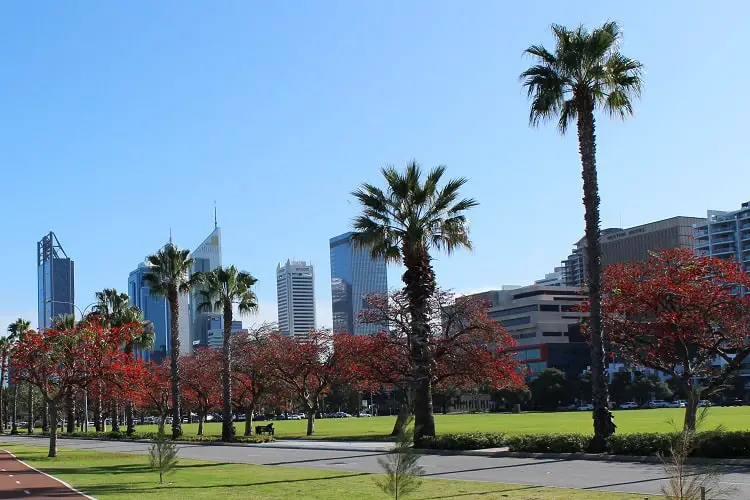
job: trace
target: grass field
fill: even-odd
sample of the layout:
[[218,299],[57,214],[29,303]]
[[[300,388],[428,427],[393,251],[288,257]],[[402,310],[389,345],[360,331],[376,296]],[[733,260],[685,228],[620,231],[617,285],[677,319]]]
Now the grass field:
[[[513,434],[558,432],[592,434],[591,412],[556,412],[558,413],[488,414],[477,414],[435,415],[437,434],[475,432],[500,432]],[[313,437],[319,439],[384,439],[389,435],[396,417],[375,417],[371,418],[316,419],[316,433]],[[668,432],[681,429],[684,416],[684,409],[650,409],[648,410],[614,411],[617,433],[658,432]],[[703,431],[721,426],[727,430],[750,430],[750,407],[710,407]],[[306,421],[273,421],[277,439],[305,438]],[[221,435],[221,423],[207,423],[205,429],[206,435]],[[196,435],[197,424],[182,424],[185,435]],[[156,432],[156,426],[142,425],[136,429],[143,432]],[[238,433],[244,431],[244,422],[237,422]],[[264,421],[256,424],[269,423]]]
[[[159,486],[157,474],[148,468],[146,456],[61,449],[58,458],[48,459],[44,448],[4,444],[0,443],[0,448],[10,451],[20,459],[67,482],[82,491],[101,500],[150,499],[182,498],[187,499],[270,499],[287,500],[291,498],[306,499],[338,500],[351,498],[362,499],[379,499],[388,498],[374,484],[375,475],[294,468],[221,463],[182,459],[174,473],[167,478],[170,484]],[[493,483],[427,479],[418,493],[409,497],[416,500],[459,498],[469,500],[511,499],[520,500],[600,500],[611,499],[630,500],[641,499],[644,495],[632,495]]]

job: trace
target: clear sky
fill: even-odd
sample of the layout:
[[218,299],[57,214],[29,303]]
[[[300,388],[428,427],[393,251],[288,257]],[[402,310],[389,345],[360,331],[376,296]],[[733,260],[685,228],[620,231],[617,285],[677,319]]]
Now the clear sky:
[[[528,103],[517,76],[532,62],[521,55],[530,43],[551,43],[550,23],[595,25],[614,18],[624,27],[623,53],[644,62],[646,86],[634,118],[624,123],[600,118],[597,131],[603,226],[630,226],[677,215],[704,216],[706,209],[735,209],[750,198],[747,144],[750,107],[746,45],[750,3],[743,1],[577,2],[427,1],[197,1],[121,2],[40,0],[35,2],[4,2],[0,14],[0,258],[0,320],[3,326],[21,314],[36,323],[36,242],[52,229],[76,264],[76,301],[82,307],[92,302],[94,291],[113,286],[126,292],[128,272],[167,240],[170,226],[177,244],[192,249],[212,230],[214,199],[224,238],[224,260],[259,277],[260,319],[276,319],[275,266],[290,257],[315,263],[319,324],[331,325],[328,238],[348,230],[357,207],[349,193],[363,180],[381,185],[379,166],[417,160],[426,168],[445,163],[450,176],[468,176],[464,192],[482,203],[470,214],[474,251],[435,257],[439,284],[463,292],[510,284],[527,284],[551,271],[583,234],[580,169],[575,136],[559,137],[553,124],[534,129],[527,127]],[[390,285],[398,285],[399,268],[392,267]]]

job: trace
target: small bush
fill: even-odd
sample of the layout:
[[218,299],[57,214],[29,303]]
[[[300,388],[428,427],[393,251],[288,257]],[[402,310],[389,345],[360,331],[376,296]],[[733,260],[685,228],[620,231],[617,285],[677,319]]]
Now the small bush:
[[492,448],[505,446],[505,434],[481,433],[460,433],[458,434],[448,434],[422,438],[421,446],[426,449],[449,450],[453,451],[464,450],[472,450]]

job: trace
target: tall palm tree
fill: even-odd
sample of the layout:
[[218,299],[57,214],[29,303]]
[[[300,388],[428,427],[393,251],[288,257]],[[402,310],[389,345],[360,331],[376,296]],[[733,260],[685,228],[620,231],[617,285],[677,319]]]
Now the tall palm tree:
[[435,434],[433,411],[428,342],[430,334],[428,321],[429,315],[429,298],[434,293],[436,284],[430,249],[443,250],[450,254],[462,247],[471,249],[466,212],[479,204],[472,198],[459,198],[459,190],[468,181],[464,177],[447,181],[442,187],[438,186],[446,169],[443,165],[433,168],[422,182],[422,168],[415,162],[410,162],[402,174],[393,167],[382,168],[382,172],[387,184],[386,191],[365,183],[352,193],[362,205],[362,214],[354,220],[353,242],[361,247],[370,249],[373,257],[395,262],[401,261],[406,269],[402,277],[411,315],[411,353],[415,384],[415,441]]
[[642,64],[621,54],[618,47],[623,33],[616,22],[608,22],[591,32],[583,26],[572,29],[558,25],[551,25],[556,47],[552,53],[541,45],[532,45],[524,52],[535,58],[536,64],[522,73],[521,78],[531,100],[530,123],[535,126],[543,121],[557,118],[559,133],[564,134],[572,122],[576,121],[582,169],[583,189],[583,202],[585,210],[586,272],[591,306],[588,325],[591,349],[592,389],[595,409],[593,413],[595,437],[592,447],[601,451],[606,437],[614,433],[615,427],[609,407],[609,398],[605,375],[604,351],[601,327],[601,298],[600,294],[601,262],[599,199],[595,151],[595,110],[601,109],[611,116],[617,116],[623,119],[632,114],[632,100],[640,95]]
[[179,249],[170,242],[155,254],[148,257],[147,262],[151,269],[144,277],[144,281],[149,284],[152,294],[166,297],[170,308],[171,347],[170,351],[171,359],[172,423],[172,431],[173,439],[177,439],[182,436],[180,397],[180,378],[178,364],[180,352],[179,323],[179,295],[188,293],[195,283],[194,279],[189,276],[194,261],[189,255],[189,251]]
[[[30,322],[19,317],[17,320],[9,325],[7,329],[8,333],[8,340],[11,344],[24,341],[26,334],[30,329]],[[11,434],[18,434],[17,421],[17,410],[18,388],[18,384],[14,382],[13,387],[12,421],[11,426]]]
[[232,375],[231,335],[234,303],[240,314],[256,313],[258,306],[257,297],[251,288],[257,283],[257,279],[247,272],[239,271],[233,265],[225,268],[220,266],[212,271],[195,275],[195,279],[201,284],[199,293],[203,300],[198,307],[198,311],[221,311],[223,315],[223,352],[222,375],[223,404],[222,441],[233,441],[236,432],[232,419],[232,398],[231,385]]
[[[116,326],[123,326],[127,324],[138,325],[137,335],[124,345],[124,352],[131,356],[135,355],[136,348],[139,351],[151,349],[154,343],[154,332],[152,323],[149,321],[144,321],[143,314],[140,309],[134,306],[130,306],[125,310],[120,318],[121,323]],[[133,411],[133,405],[131,401],[127,401],[125,409],[126,413],[126,431],[127,435],[132,435],[135,431]]]

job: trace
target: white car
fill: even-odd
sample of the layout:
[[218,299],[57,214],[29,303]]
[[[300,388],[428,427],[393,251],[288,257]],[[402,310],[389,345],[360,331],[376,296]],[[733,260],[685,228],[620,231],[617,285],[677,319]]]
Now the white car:
[[671,403],[668,402],[663,400],[654,400],[648,403],[648,407],[653,409],[658,408],[668,408]]
[[578,411],[592,411],[594,410],[594,406],[591,404],[587,404],[579,406],[577,408]]
[[633,409],[637,409],[639,405],[635,402],[626,402],[619,405],[619,409],[626,410]]
[[368,418],[366,417],[371,417],[372,415],[368,413],[361,413],[360,412],[359,417],[363,417]]
[[288,420],[301,420],[304,418],[302,414],[288,414],[287,417]]

